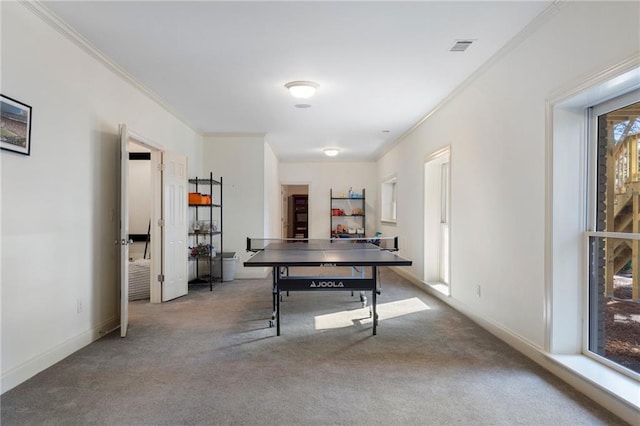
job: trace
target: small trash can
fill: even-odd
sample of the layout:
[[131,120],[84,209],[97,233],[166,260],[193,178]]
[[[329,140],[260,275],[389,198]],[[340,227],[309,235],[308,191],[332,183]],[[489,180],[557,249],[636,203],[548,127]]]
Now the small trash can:
[[[235,252],[223,252],[222,256],[218,256],[214,259],[213,272],[215,278],[222,276],[222,282],[233,281],[235,276],[236,266],[238,259]],[[223,262],[223,270],[221,275],[221,259]]]

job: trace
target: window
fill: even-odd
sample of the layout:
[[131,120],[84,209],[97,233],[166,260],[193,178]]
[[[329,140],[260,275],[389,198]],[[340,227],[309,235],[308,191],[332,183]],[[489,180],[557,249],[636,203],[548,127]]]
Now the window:
[[640,139],[640,93],[636,92],[598,105],[590,109],[591,149],[593,160],[592,180],[595,184],[590,191],[591,198],[588,227],[594,231],[588,232],[589,269],[587,353],[640,374]]
[[424,167],[424,246],[424,261],[423,280],[430,286],[446,295],[450,295],[450,201],[451,197],[450,172],[450,150],[448,146],[428,156],[425,160]]
[[397,218],[397,180],[396,175],[383,181],[381,185],[381,220],[384,222],[390,222],[395,223]]

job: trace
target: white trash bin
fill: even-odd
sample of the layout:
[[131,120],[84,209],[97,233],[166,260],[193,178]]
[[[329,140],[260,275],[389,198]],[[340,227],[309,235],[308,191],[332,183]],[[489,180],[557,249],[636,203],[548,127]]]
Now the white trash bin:
[[[224,252],[222,255],[223,266],[222,277],[222,282],[233,281],[235,276],[236,266],[238,259],[236,252]],[[213,271],[214,277],[219,278],[221,275],[220,267],[221,269],[221,260],[220,255],[214,259]]]

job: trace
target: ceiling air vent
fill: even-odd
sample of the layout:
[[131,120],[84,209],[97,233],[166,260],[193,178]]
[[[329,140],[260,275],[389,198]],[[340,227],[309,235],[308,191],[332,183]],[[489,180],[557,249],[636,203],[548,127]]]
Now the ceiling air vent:
[[464,52],[473,42],[473,40],[457,40],[453,46],[448,50],[451,52]]

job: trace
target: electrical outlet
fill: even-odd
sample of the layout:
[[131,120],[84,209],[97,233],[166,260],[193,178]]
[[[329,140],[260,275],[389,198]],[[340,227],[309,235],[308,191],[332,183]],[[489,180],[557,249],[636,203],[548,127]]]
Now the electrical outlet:
[[477,285],[477,296],[480,297],[481,297],[481,285]]
[[82,313],[83,310],[82,301],[81,299],[77,299],[77,312],[78,314]]

